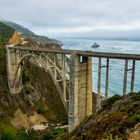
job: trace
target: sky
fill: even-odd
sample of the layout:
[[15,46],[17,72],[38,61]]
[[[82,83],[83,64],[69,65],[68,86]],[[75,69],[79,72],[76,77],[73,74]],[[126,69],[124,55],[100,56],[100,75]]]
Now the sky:
[[34,32],[38,34],[53,37],[95,37],[100,38],[104,37],[113,38],[111,37],[120,38],[130,38],[138,38],[140,35],[140,0],[0,0],[0,19],[5,20],[13,21],[22,25],[28,28]]

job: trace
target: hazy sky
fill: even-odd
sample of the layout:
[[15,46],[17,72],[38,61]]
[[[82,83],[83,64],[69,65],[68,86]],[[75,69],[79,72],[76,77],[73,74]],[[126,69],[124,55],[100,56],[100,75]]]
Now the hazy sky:
[[14,21],[23,25],[31,30],[36,33],[49,36],[96,36],[110,36],[115,35],[120,36],[128,36],[133,34],[135,36],[140,36],[140,0],[0,0],[0,19]]

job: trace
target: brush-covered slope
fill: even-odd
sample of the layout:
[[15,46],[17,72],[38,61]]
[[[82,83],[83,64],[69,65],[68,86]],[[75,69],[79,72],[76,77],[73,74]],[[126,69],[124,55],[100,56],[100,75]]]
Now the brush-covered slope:
[[102,106],[102,109],[100,110],[95,114],[86,119],[74,132],[72,132],[70,137],[66,137],[67,139],[76,140],[140,140],[140,92],[136,93],[132,93],[122,97],[118,95],[113,95],[115,96],[111,97],[104,102]]
[[1,22],[0,23],[0,47],[1,47],[8,43],[8,41],[12,36],[15,31],[14,29],[5,24]]

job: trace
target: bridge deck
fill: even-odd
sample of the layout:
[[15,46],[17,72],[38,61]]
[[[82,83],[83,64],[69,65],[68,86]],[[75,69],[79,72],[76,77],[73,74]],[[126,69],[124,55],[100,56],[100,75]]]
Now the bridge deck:
[[129,59],[136,60],[140,60],[140,54],[133,54],[119,53],[115,53],[99,52],[88,51],[72,50],[63,49],[59,50],[54,50],[46,48],[42,48],[28,47],[15,46],[13,47],[7,47],[10,49],[14,49],[27,51],[40,52],[48,52],[52,53],[67,54],[74,54],[72,53],[77,54],[82,56],[93,57],[108,58],[121,59]]

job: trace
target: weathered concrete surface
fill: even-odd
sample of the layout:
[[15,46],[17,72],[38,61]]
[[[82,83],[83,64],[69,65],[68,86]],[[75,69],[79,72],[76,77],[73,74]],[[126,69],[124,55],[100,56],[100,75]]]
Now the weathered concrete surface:
[[[49,55],[48,57],[46,52],[45,56],[44,53],[33,52],[27,51],[23,51],[14,49],[10,49],[12,48],[8,46],[6,47],[7,53],[7,65],[8,79],[8,83],[11,93],[15,94],[20,92],[22,88],[22,69],[28,58],[33,57],[35,60],[36,64],[45,69],[51,76],[53,80],[53,81],[57,88],[63,103],[66,110],[68,107],[66,105],[65,98],[64,100],[63,93],[63,89],[62,84],[58,82],[58,75],[62,78],[62,70],[58,67],[56,66],[55,61],[51,59]],[[65,78],[67,78],[66,76],[65,74]]]
[[7,65],[8,81],[8,85],[11,93],[19,93],[21,91],[22,87],[22,76],[21,78],[22,71],[20,66],[18,69],[18,64],[20,60],[19,52],[18,50],[15,54],[14,50],[5,49],[7,50]]
[[92,114],[92,59],[88,57],[86,62],[80,62],[80,56],[75,54],[73,54],[71,58],[71,64],[70,69],[71,67],[70,73],[71,71],[70,76],[71,84],[69,98],[69,131],[71,131],[77,126],[88,116]]

